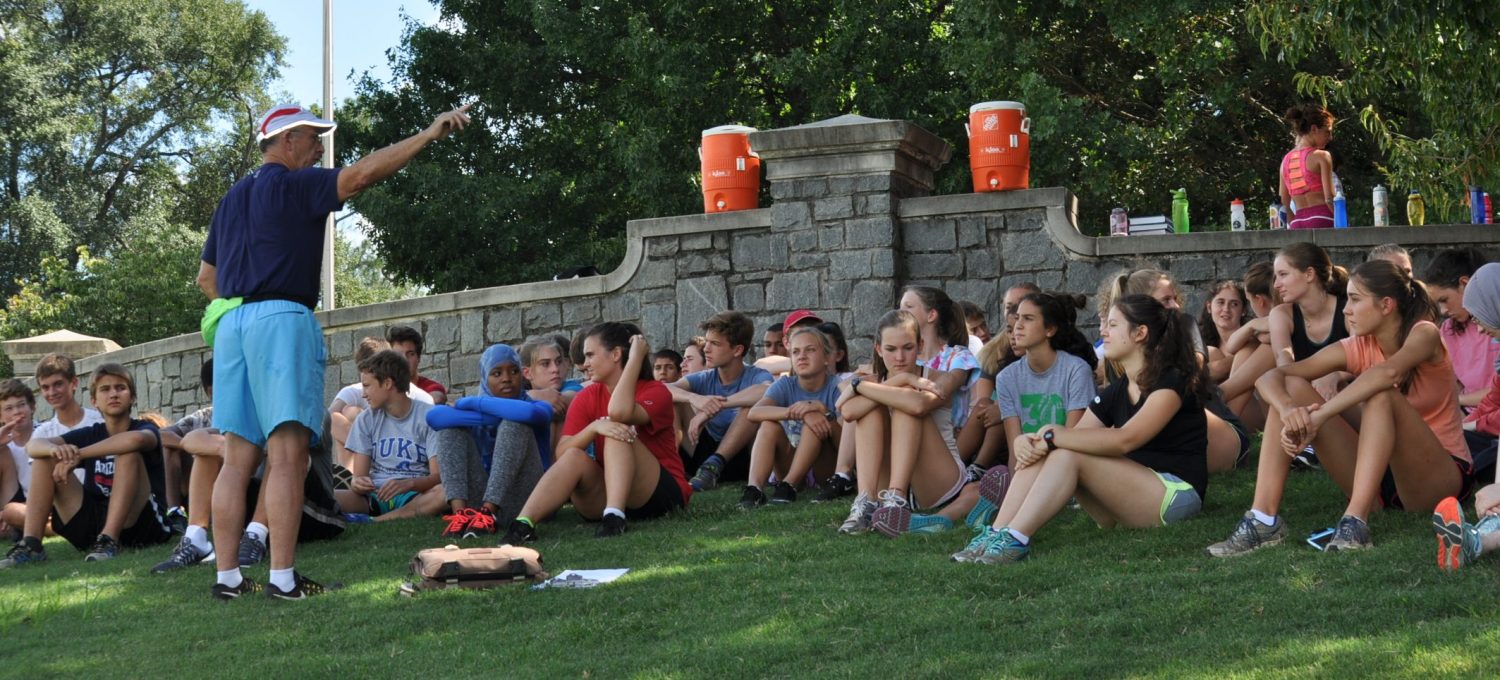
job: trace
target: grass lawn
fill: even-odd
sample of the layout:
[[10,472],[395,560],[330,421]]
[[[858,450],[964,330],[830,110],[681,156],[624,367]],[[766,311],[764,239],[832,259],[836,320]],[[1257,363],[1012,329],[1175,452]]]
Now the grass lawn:
[[[439,519],[354,527],[337,541],[304,546],[300,562],[312,578],[347,582],[347,589],[304,603],[211,601],[212,569],[206,566],[159,577],[146,573],[170,548],[130,552],[111,562],[90,565],[60,540],[48,541],[49,563],[0,573],[0,675],[9,677],[96,676],[476,677],[485,674],[527,677],[881,676],[915,677],[1313,677],[1346,676],[1495,677],[1500,667],[1500,558],[1452,576],[1437,571],[1428,515],[1385,513],[1371,519],[1376,550],[1351,554],[1320,554],[1300,541],[1309,531],[1333,524],[1343,503],[1323,474],[1294,474],[1285,512],[1296,540],[1250,556],[1219,562],[1203,556],[1202,547],[1225,537],[1250,501],[1253,473],[1243,471],[1212,479],[1206,513],[1184,524],[1154,531],[1099,531],[1078,510],[1067,510],[1037,535],[1029,562],[1003,567],[953,564],[946,557],[968,541],[967,531],[891,540],[875,535],[841,537],[834,530],[848,506],[805,503],[744,513],[736,510],[737,488],[698,495],[691,510],[665,520],[636,523],[626,537],[600,542],[570,508],[541,528],[541,550],[550,569],[630,567],[630,574],[613,584],[588,591],[505,589],[398,596],[408,559],[419,548],[438,545]],[[264,566],[248,571],[263,582]]]

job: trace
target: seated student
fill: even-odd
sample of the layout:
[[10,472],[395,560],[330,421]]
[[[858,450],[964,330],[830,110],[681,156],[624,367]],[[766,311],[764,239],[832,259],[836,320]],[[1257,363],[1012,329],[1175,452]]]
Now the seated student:
[[24,523],[26,490],[30,486],[31,470],[31,460],[24,449],[33,435],[34,428],[35,396],[31,389],[19,380],[11,378],[0,382],[0,441],[8,447],[9,455],[0,455],[0,532],[20,531]]
[[961,300],[960,304],[963,309],[967,328],[970,335],[978,340],[980,348],[989,342],[992,336],[988,327],[984,311],[975,303]]
[[[1357,267],[1348,285],[1346,319],[1352,336],[1320,350],[1310,358],[1270,370],[1256,385],[1270,409],[1257,479],[1254,503],[1227,540],[1208,547],[1209,554],[1218,557],[1238,555],[1277,543],[1287,534],[1286,524],[1277,515],[1292,455],[1313,443],[1324,467],[1349,500],[1328,547],[1329,551],[1372,548],[1367,518],[1379,505],[1428,512],[1445,496],[1464,497],[1470,487],[1471,456],[1462,436],[1454,374],[1435,324],[1436,308],[1422,286],[1386,260],[1371,260]],[[1334,371],[1350,371],[1358,378],[1326,402],[1304,383]],[[1357,406],[1365,412],[1358,432],[1338,415]]]
[[[833,474],[819,484],[819,493],[810,502],[817,503],[827,502],[840,498],[854,495],[857,491],[855,472],[854,438],[850,436],[840,436]],[[842,384],[854,378],[869,379],[874,377],[869,365],[851,367],[848,344],[843,330],[839,324],[832,322],[822,322],[814,326],[832,341],[835,354],[829,367],[838,383]]]
[[676,351],[668,348],[656,351],[653,356],[653,376],[657,381],[665,383],[675,383],[682,377],[681,365],[683,361],[682,355]]
[[1243,285],[1253,317],[1225,339],[1220,351],[1232,357],[1229,376],[1219,383],[1220,390],[1231,411],[1238,415],[1246,426],[1255,430],[1263,429],[1265,416],[1263,407],[1255,397],[1254,381],[1275,364],[1270,342],[1269,317],[1272,309],[1282,302],[1272,285],[1275,270],[1270,262],[1256,262],[1248,268],[1243,280]]
[[[781,377],[792,373],[791,360],[788,354],[766,354],[755,360],[754,365],[767,371],[774,377]],[[773,328],[784,328],[783,334],[797,327],[806,326],[815,326],[823,322],[821,318],[806,309],[798,309],[788,314],[782,323],[775,324]]]
[[1412,262],[1408,251],[1403,247],[1394,243],[1387,243],[1373,247],[1368,253],[1367,260],[1382,259],[1390,262],[1399,268],[1409,277],[1413,276]]
[[[90,383],[91,400],[104,418],[104,422],[48,438],[32,436],[26,451],[33,459],[31,485],[28,491],[23,536],[0,563],[2,569],[47,559],[40,540],[50,514],[53,530],[83,553],[87,562],[115,558],[121,546],[134,547],[163,543],[171,536],[161,513],[164,484],[161,447],[157,428],[147,421],[130,418],[136,395],[134,380],[122,365],[107,362],[94,369]],[[85,481],[80,482],[72,471],[75,466],[85,470]]]
[[1250,319],[1249,302],[1242,284],[1237,280],[1227,279],[1215,283],[1211,294],[1204,300],[1204,308],[1198,319],[1198,328],[1207,350],[1207,365],[1211,380],[1216,384],[1228,378],[1235,355],[1222,351],[1227,340]]
[[[331,420],[334,442],[335,460],[341,466],[347,469],[350,464],[350,454],[343,448],[351,426],[358,414],[368,408],[361,383],[355,382],[340,389],[328,408]],[[364,337],[356,347],[353,357],[356,366],[377,352],[390,348],[390,344],[380,338]],[[433,405],[433,397],[414,383],[409,385],[407,395],[413,400]]]
[[941,509],[958,495],[967,480],[954,436],[954,424],[959,406],[968,407],[966,392],[979,366],[967,348],[967,333],[958,307],[938,289],[914,286],[901,296],[903,309],[884,314],[877,326],[875,372],[879,381],[852,380],[841,385],[840,412],[846,422],[854,424],[859,493],[839,531],[847,535],[875,529],[892,538],[912,530],[922,532],[947,529],[940,523],[911,526],[912,509]]
[[777,322],[768,327],[763,336],[762,343],[762,356],[769,356],[788,357],[788,349],[784,341],[785,329],[783,323]]
[[359,364],[360,377],[370,409],[360,413],[352,426],[346,448],[352,455],[350,489],[336,491],[343,512],[369,515],[377,522],[413,517],[438,516],[445,504],[445,493],[441,481],[439,461],[430,457],[433,435],[427,423],[427,415],[432,406],[412,400],[407,396],[409,365],[407,360],[392,350],[382,350]]
[[[551,461],[553,409],[549,402],[535,400],[522,389],[522,358],[509,345],[497,344],[487,348],[480,358],[481,396],[461,398],[453,407],[437,406],[427,413],[427,424],[436,432],[432,449],[442,471],[442,483],[449,509],[442,538],[470,538],[498,532],[498,523],[510,523],[544,472],[544,461]],[[556,351],[555,343],[547,340],[548,350]]]
[[[211,522],[213,489],[222,466],[225,437],[211,425],[211,405],[193,415],[205,414],[202,420],[191,422],[177,445],[193,458],[189,478],[187,523],[183,536],[168,558],[152,568],[151,573],[164,573],[199,564],[212,564],[216,556],[208,531]],[[325,434],[310,450],[310,462],[304,487],[303,515],[298,530],[298,543],[330,539],[340,535],[346,527],[333,492],[332,457],[326,434],[330,428],[329,418],[325,417],[322,430]],[[245,568],[261,563],[268,556],[269,510],[265,503],[264,466],[250,479],[246,489],[245,506],[251,518],[242,535],[238,549],[238,567]],[[184,428],[188,417],[171,427]],[[162,436],[164,441],[172,437],[163,429]]]
[[682,350],[683,360],[681,367],[681,374],[686,375],[704,370],[707,366],[703,350],[706,339],[702,336],[693,336]]
[[[190,482],[183,479],[184,471],[190,479],[193,461],[191,456],[184,456],[181,441],[184,436],[195,430],[211,427],[212,405],[213,360],[209,358],[203,362],[200,368],[200,384],[211,404],[185,416],[174,423],[160,428],[164,458],[167,509],[165,516],[174,534],[182,534],[190,524],[182,500],[185,492],[191,493]],[[211,479],[208,488],[211,494]]]
[[[650,348],[639,328],[630,323],[604,322],[586,332],[584,364],[596,380],[579,394],[570,408],[557,461],[547,470],[507,532],[502,544],[518,545],[536,540],[535,521],[555,512],[570,501],[581,516],[602,521],[595,537],[615,537],[625,533],[628,519],[642,520],[661,516],[686,505],[692,493],[673,442],[671,396],[665,385],[651,379]],[[590,457],[584,449],[592,443],[598,456]]]
[[1476,406],[1483,401],[1489,390],[1500,355],[1500,344],[1473,324],[1471,315],[1462,304],[1470,277],[1487,262],[1487,257],[1475,248],[1464,248],[1440,251],[1425,270],[1424,281],[1440,312],[1445,318],[1440,327],[1441,336],[1461,385],[1460,405],[1467,408]]
[[410,382],[431,395],[433,404],[438,405],[446,404],[447,398],[447,390],[441,383],[421,375],[418,370],[423,351],[423,336],[411,326],[393,326],[387,330],[386,339],[393,351],[405,358],[409,367],[409,375],[413,377]]
[[1074,498],[1099,526],[1153,527],[1176,523],[1200,511],[1207,487],[1207,427],[1203,405],[1207,385],[1194,353],[1188,319],[1148,296],[1136,294],[1114,298],[1101,331],[1105,339],[1106,358],[1122,366],[1121,375],[1102,390],[1075,427],[1047,424],[1036,433],[1021,434],[1012,445],[1015,469],[992,525],[979,532],[964,549],[951,556],[954,561],[1000,564],[1026,560],[1033,536]]
[[592,374],[585,361],[584,350],[584,342],[588,329],[586,328],[573,337],[569,344],[569,351],[568,355],[570,360],[573,365],[578,366],[582,377],[582,385],[585,386],[593,380]]
[[[714,315],[699,326],[705,333],[704,353],[708,369],[684,376],[678,383],[669,386],[674,402],[692,404],[696,418],[689,428],[689,438],[697,438],[692,460],[697,469],[690,481],[695,492],[715,489],[720,480],[739,480],[748,478],[749,450],[757,427],[748,420],[748,408],[760,400],[774,377],[766,370],[746,364],[744,360],[753,337],[754,326],[749,317],[739,312],[729,311]],[[693,427],[700,423],[702,428],[701,436]]]
[[[540,336],[525,340],[518,351],[528,400],[545,402],[551,407],[551,419],[560,426],[565,417],[569,405],[581,388],[578,382],[568,383],[567,378],[573,366],[557,343],[556,336]],[[542,463],[544,467],[551,465],[551,453],[561,435],[561,427],[549,428],[550,440],[542,452]]]
[[838,394],[838,379],[830,369],[836,357],[833,341],[815,327],[803,326],[792,329],[787,340],[794,375],[779,378],[749,412],[748,418],[759,426],[751,452],[749,479],[739,504],[739,508],[748,510],[766,504],[768,500],[764,490],[773,471],[779,478],[769,502],[776,504],[788,504],[796,501],[796,485],[808,475],[820,458],[825,460],[824,475],[834,463],[839,445],[841,428],[834,412]]
[[[1471,563],[1483,554],[1495,551],[1500,544],[1500,484],[1492,483],[1476,491],[1474,507],[1480,520],[1471,525],[1464,517],[1459,497],[1447,497],[1436,506],[1432,520],[1438,543],[1437,564],[1442,569],[1455,570]],[[1500,264],[1490,263],[1478,267],[1466,284],[1461,303],[1470,317],[1470,322],[1488,337],[1500,340]],[[1494,387],[1464,425],[1466,429],[1476,429],[1493,437],[1500,432],[1500,373],[1494,377]]]
[[36,426],[32,437],[44,439],[58,437],[67,432],[104,422],[100,412],[92,408],[83,407],[76,399],[79,383],[72,359],[64,355],[53,353],[41,357],[35,369],[35,379],[43,398],[53,410],[54,417]]

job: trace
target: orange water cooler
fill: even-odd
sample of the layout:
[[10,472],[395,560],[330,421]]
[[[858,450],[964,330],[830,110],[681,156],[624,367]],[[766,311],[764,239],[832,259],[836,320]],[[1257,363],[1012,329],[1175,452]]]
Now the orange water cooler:
[[969,135],[970,164],[974,191],[979,192],[1025,189],[1029,187],[1029,139],[1030,121],[1026,114],[1024,104],[1010,101],[992,101],[973,105],[970,110],[969,119],[966,129]]
[[760,188],[761,160],[749,147],[748,134],[757,130],[748,126],[727,125],[703,130],[700,151],[704,207],[705,213],[713,213],[757,208]]

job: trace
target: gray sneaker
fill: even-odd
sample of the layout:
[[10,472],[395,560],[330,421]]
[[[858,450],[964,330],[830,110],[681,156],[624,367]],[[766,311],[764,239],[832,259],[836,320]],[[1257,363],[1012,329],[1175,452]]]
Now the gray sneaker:
[[116,541],[112,538],[101,533],[95,540],[86,554],[84,560],[90,562],[102,561],[112,559],[118,555],[119,547]]
[[190,538],[183,536],[169,558],[153,567],[150,572],[158,574],[212,561],[216,557],[211,545],[207,551],[201,550],[194,545]]
[[1334,551],[1358,550],[1374,548],[1367,523],[1355,517],[1346,515],[1340,519],[1336,526],[1335,533],[1327,546],[1327,550]]
[[888,489],[879,492],[880,505],[872,516],[872,527],[887,537],[895,538],[908,531],[912,515],[908,500],[895,491]]
[[1207,554],[1214,557],[1228,557],[1242,555],[1261,548],[1273,546],[1280,543],[1287,534],[1286,523],[1278,518],[1275,525],[1268,526],[1255,519],[1253,513],[1247,511],[1230,536],[1225,541],[1211,545],[1206,550]]
[[694,492],[700,492],[712,490],[717,488],[721,471],[720,465],[711,463],[705,463],[699,467],[696,473],[689,481],[689,483]]
[[238,561],[241,568],[252,566],[260,563],[265,559],[267,552],[267,543],[248,533],[244,533],[242,537],[238,551]]
[[965,548],[951,555],[951,561],[962,563],[973,562],[979,555],[983,554],[989,543],[996,539],[999,531],[991,527],[985,527],[977,532]]
[[878,507],[876,503],[870,500],[865,494],[860,493],[852,503],[849,515],[837,531],[842,534],[853,534],[869,532],[873,527],[873,516]]

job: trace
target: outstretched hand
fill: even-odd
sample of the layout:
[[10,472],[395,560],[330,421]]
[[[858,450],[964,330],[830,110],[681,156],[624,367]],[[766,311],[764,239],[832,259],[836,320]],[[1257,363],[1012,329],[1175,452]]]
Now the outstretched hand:
[[439,115],[428,128],[428,132],[432,135],[434,141],[442,139],[456,131],[464,128],[470,121],[470,117],[467,112],[474,104],[470,103]]

